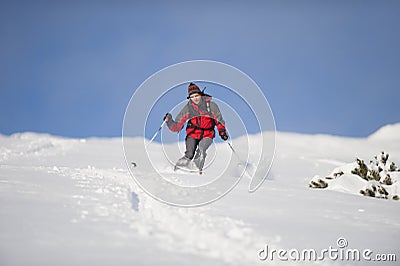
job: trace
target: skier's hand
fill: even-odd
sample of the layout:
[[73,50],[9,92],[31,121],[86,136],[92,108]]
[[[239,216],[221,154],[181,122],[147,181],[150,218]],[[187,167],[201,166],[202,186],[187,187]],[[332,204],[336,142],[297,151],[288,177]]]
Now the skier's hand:
[[219,136],[220,134],[221,139],[225,141],[228,140],[229,136],[227,135],[226,130],[223,129],[219,131]]
[[167,122],[172,121],[172,115],[169,113],[168,113],[164,116],[163,120],[165,120]]

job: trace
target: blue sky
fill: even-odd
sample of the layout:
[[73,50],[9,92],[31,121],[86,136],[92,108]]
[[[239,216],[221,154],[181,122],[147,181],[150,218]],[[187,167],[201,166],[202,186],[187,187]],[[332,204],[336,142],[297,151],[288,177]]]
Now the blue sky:
[[[0,134],[7,134],[28,131],[41,132],[70,137],[105,137],[120,136],[125,109],[136,88],[152,74],[172,64],[195,59],[209,59],[229,64],[247,73],[262,89],[273,111],[278,130],[305,133],[323,133],[348,136],[366,136],[385,124],[400,122],[399,92],[400,86],[400,1],[352,1],[214,1],[92,1],[0,1]],[[178,102],[186,98],[186,91],[182,91]],[[149,122],[158,126],[162,117]]]

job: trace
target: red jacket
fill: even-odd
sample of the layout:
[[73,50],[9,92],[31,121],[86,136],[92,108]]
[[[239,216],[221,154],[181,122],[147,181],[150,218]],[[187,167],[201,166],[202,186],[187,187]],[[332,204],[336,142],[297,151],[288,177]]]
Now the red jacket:
[[196,139],[209,138],[214,138],[215,134],[214,127],[216,126],[219,132],[226,130],[225,126],[225,122],[222,117],[221,113],[217,104],[212,101],[212,97],[208,96],[202,96],[202,101],[197,105],[190,100],[180,112],[174,120],[168,120],[167,123],[169,129],[174,132],[177,132],[181,130],[186,122],[188,122],[186,129],[186,136]]

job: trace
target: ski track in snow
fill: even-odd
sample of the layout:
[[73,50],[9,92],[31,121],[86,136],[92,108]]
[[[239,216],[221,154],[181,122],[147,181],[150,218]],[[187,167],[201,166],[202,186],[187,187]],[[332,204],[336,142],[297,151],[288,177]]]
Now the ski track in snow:
[[[91,206],[93,210],[81,210],[81,218],[85,218],[94,210],[94,221],[99,220],[95,217],[106,217],[110,216],[125,219],[132,211],[115,202],[124,202],[125,206],[128,198],[132,209],[138,212],[133,220],[125,220],[133,230],[137,231],[142,236],[151,236],[157,242],[168,243],[165,247],[171,251],[177,251],[203,255],[221,259],[226,262],[232,262],[245,263],[254,259],[253,242],[255,238],[252,234],[251,229],[241,222],[225,217],[213,217],[194,209],[185,209],[166,206],[141,194],[133,191],[139,191],[131,180],[126,171],[121,171],[117,176],[114,169],[95,169],[94,167],[89,169],[57,170],[60,175],[70,176],[77,182],[76,186],[82,188],[82,195],[73,195],[77,200],[77,205]],[[111,205],[104,205],[107,199]],[[108,199],[113,196],[116,201]],[[240,239],[239,244],[234,240]],[[117,185],[122,183],[126,186]]]
[[[333,207],[345,203],[350,196],[341,199],[341,193],[330,191],[322,202],[332,199],[332,203],[325,207],[318,203],[317,192],[309,192],[306,187],[313,174],[326,174],[334,168],[359,156],[370,157],[371,153],[385,149],[394,156],[394,160],[400,157],[400,147],[394,142],[377,142],[372,139],[381,140],[377,134],[371,139],[350,139],[327,136],[312,136],[284,133],[278,135],[277,151],[274,164],[264,190],[255,192],[250,205],[240,198],[247,189],[247,177],[243,179],[231,196],[216,203],[197,208],[178,208],[163,204],[146,195],[133,181],[124,163],[120,139],[66,139],[42,134],[24,133],[6,137],[0,135],[0,216],[0,265],[86,265],[90,263],[101,265],[187,265],[189,260],[191,265],[276,265],[278,261],[259,262],[256,252],[267,243],[276,249],[293,247],[284,240],[312,235],[311,243],[320,243],[318,234],[313,236],[314,229],[306,223],[317,223],[300,217],[298,223],[304,225],[300,230],[290,229],[287,235],[276,228],[290,226],[290,219],[303,215],[301,205],[296,205],[295,197],[299,195],[305,197],[305,201],[323,212],[315,215],[310,208],[303,211],[318,221],[330,221],[330,226],[351,224],[343,219],[351,214],[351,219],[363,224],[368,216],[367,224],[361,227],[368,231],[383,233],[376,225],[393,230],[393,238],[399,237],[398,215],[381,212],[388,215],[371,214],[370,210],[384,203],[376,199],[364,199],[357,195],[344,211]],[[261,210],[255,205],[266,200],[273,204]],[[312,262],[323,265],[338,264],[328,261]],[[351,229],[343,229],[356,241],[355,235],[351,235]],[[395,203],[391,202],[386,210],[392,210]],[[298,265],[287,260],[283,265]],[[21,249],[27,251],[25,256],[20,256]],[[357,213],[349,213],[357,205]],[[136,173],[146,175],[145,169]],[[295,214],[287,213],[290,208]],[[390,247],[393,240],[388,238]],[[347,151],[342,148],[352,146]],[[366,202],[365,206],[356,203]],[[279,200],[280,195],[286,196]],[[380,239],[379,244],[386,240]],[[391,133],[384,130],[386,135]],[[48,255],[40,256],[44,252]]]

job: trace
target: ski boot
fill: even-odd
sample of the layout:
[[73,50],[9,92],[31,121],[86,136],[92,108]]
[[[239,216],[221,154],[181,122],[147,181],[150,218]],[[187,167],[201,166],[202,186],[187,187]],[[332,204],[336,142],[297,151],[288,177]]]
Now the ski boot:
[[189,164],[191,160],[185,156],[183,156],[183,157],[179,159],[175,165],[174,170],[175,171],[179,169],[180,168],[188,168]]

